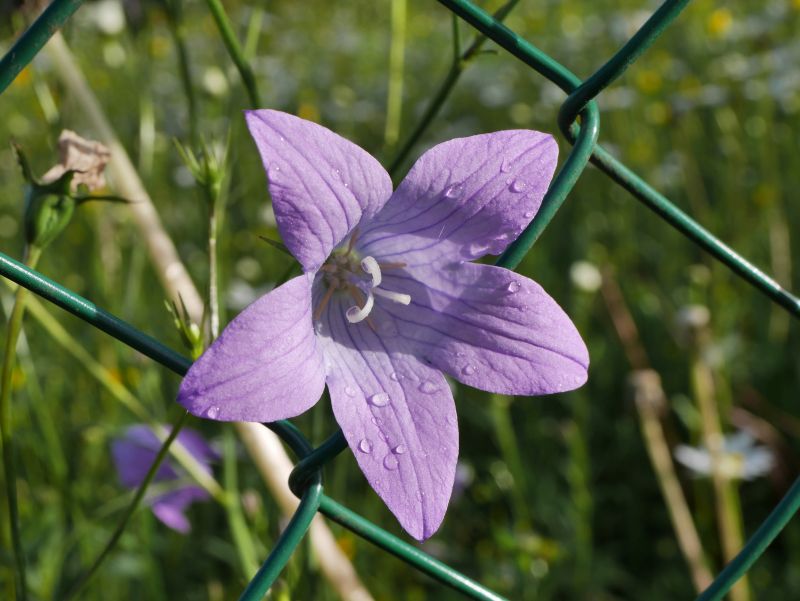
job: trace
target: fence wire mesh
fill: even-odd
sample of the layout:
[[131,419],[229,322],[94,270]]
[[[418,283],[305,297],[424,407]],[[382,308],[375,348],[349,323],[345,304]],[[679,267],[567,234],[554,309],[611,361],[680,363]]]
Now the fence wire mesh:
[[[646,51],[686,7],[690,0],[665,1],[620,50],[584,81],[502,23],[502,13],[493,16],[467,0],[438,0],[448,9],[523,63],[562,89],[567,94],[558,116],[558,126],[574,147],[549,188],[537,217],[498,261],[498,265],[514,269],[540,236],[590,162],[674,228],[795,317],[800,317],[800,300],[704,228],[598,144],[601,118],[595,99]],[[241,597],[254,600],[265,595],[305,536],[315,514],[320,513],[429,576],[473,599],[500,600],[501,596],[413,546],[396,537],[324,494],[320,469],[348,447],[340,430],[315,449],[301,432],[289,422],[266,424],[292,449],[299,459],[290,479],[290,488],[302,501],[268,557]],[[0,252],[0,273],[136,350],[179,375],[186,374],[191,361],[81,296]],[[707,601],[721,599],[762,554],[800,507],[800,482],[799,478],[740,552],[697,599]],[[4,91],[49,39],[81,5],[83,0],[54,0],[0,61],[0,92]]]

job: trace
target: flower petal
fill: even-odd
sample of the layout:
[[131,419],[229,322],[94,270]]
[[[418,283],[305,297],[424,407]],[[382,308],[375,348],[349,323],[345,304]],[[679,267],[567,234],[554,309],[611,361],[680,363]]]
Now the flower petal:
[[[334,298],[325,317],[321,342],[326,359],[330,364],[327,382],[335,416],[367,480],[410,535],[419,540],[429,538],[441,524],[452,492],[458,452],[458,434],[456,413],[452,393],[442,374],[417,360],[404,348],[402,339],[375,333],[366,322],[351,325],[345,318],[347,303]],[[382,318],[373,310],[376,319]]]
[[188,507],[196,501],[205,500],[210,496],[208,492],[198,486],[185,486],[164,494],[151,501],[151,508],[155,516],[163,523],[169,527],[183,534],[191,532],[191,525],[185,514]]
[[324,368],[312,324],[311,295],[311,275],[303,275],[293,279],[267,294],[249,306],[228,325],[220,336],[191,367],[181,384],[177,401],[196,416],[223,421],[250,421],[267,422],[296,416],[315,404],[324,390]]
[[531,130],[511,130],[451,140],[440,144],[425,153],[415,164],[384,208],[361,233],[359,248],[366,255],[381,255],[390,260],[402,260],[410,264],[473,259],[489,254],[501,254],[530,222],[538,209],[556,167],[558,150],[557,144],[551,136]]
[[451,265],[447,268],[421,267],[384,273],[384,287],[408,294],[413,298],[409,307],[387,302],[383,307],[396,318],[398,329],[407,340],[413,341],[415,354],[464,383],[479,389],[503,394],[524,395],[540,395],[572,390],[586,382],[589,359],[585,344],[569,318],[553,299],[534,281],[506,269],[489,265],[465,263]]
[[[123,437],[113,441],[111,445],[112,458],[121,484],[126,488],[134,488],[142,482],[156,457],[160,443],[155,435],[149,427],[144,425],[137,425],[128,429]],[[160,481],[174,479],[179,476],[168,462],[163,462],[154,476],[154,481]]]
[[270,110],[246,111],[247,124],[259,150],[269,182],[269,187],[279,231],[287,247],[307,271],[316,270],[333,250],[360,221],[363,215],[371,218],[391,196],[392,184],[388,174],[374,158],[358,146],[319,125],[282,112]]

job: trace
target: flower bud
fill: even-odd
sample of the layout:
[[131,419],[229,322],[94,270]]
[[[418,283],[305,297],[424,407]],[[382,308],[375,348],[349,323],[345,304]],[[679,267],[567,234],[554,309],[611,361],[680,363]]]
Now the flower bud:
[[[26,181],[24,212],[24,227],[27,246],[42,249],[55,239],[70,221],[77,204],[95,198],[88,196],[88,192],[105,186],[103,171],[109,157],[109,150],[100,143],[83,139],[72,131],[64,130],[59,138],[60,162],[52,167],[39,181],[35,178],[26,157],[18,145],[13,145],[19,163]],[[113,197],[95,197],[113,200]]]

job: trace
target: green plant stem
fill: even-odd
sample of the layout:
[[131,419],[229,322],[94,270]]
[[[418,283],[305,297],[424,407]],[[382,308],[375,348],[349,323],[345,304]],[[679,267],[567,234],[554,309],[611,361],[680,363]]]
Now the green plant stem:
[[495,434],[501,453],[511,473],[514,483],[511,491],[518,527],[525,532],[532,527],[532,518],[529,505],[525,497],[526,486],[525,471],[519,453],[519,446],[510,414],[510,408],[511,398],[499,395],[491,395],[491,413]]
[[[167,433],[160,424],[156,422],[138,398],[123,384],[117,379],[78,342],[45,308],[35,297],[28,297],[26,303],[26,311],[43,327],[50,337],[83,366],[91,376],[95,378],[113,397],[142,421],[148,424],[162,441],[167,438]],[[198,484],[208,492],[217,502],[224,503],[223,489],[213,477],[205,471],[187,449],[178,441],[170,447],[170,452],[176,460]]]
[[[733,560],[744,541],[740,503],[735,483],[721,471],[724,458],[723,432],[716,400],[712,372],[697,352],[692,362],[692,383],[700,414],[704,445],[708,449],[711,460],[711,473],[717,507],[716,513],[724,558],[726,562]],[[749,601],[751,597],[747,576],[743,576],[730,590],[731,601]]]
[[225,507],[230,528],[239,557],[243,574],[248,581],[257,571],[259,566],[256,557],[256,550],[242,510],[238,486],[236,447],[233,431],[229,428],[225,428],[223,442],[223,480],[226,493],[226,500]]
[[252,109],[262,107],[253,71],[245,56],[244,52],[236,37],[229,19],[220,0],[205,0],[222,37],[223,42],[240,75],[247,92]]
[[169,434],[162,444],[144,479],[138,487],[135,495],[111,536],[103,549],[87,571],[77,581],[65,597],[66,600],[76,597],[84,588],[114,548],[125,530],[131,518],[138,508],[150,484],[166,456],[171,445],[185,424],[190,413],[184,411],[175,422]]
[[612,270],[608,268],[603,271],[601,292],[607,309],[628,361],[633,369],[628,382],[639,419],[639,425],[649,458],[658,482],[680,550],[689,569],[695,589],[699,592],[708,587],[713,580],[698,532],[675,469],[666,435],[658,412],[666,407],[667,401],[658,372],[650,368],[650,361],[641,339],[635,322]]
[[186,33],[183,19],[182,0],[162,0],[170,32],[173,38],[177,54],[180,79],[186,97],[188,114],[190,140],[193,146],[198,143],[198,122],[196,97],[192,83],[188,52],[186,44]]
[[[423,115],[390,164],[388,172],[394,179],[413,148],[438,114],[453,90],[462,73],[471,61],[480,51],[487,39],[486,34],[479,34],[468,48],[462,54],[460,48],[460,37],[458,19],[453,15],[453,59],[450,69],[431,100]],[[493,18],[499,22],[503,21],[520,0],[511,0],[494,13]]]
[[384,142],[386,146],[392,147],[396,144],[399,137],[402,109],[403,78],[406,32],[407,16],[407,0],[391,0],[391,39],[389,63],[389,79],[387,96],[386,119],[384,134]]
[[[20,529],[18,504],[16,464],[14,454],[13,424],[11,402],[12,373],[15,363],[17,342],[20,334],[25,310],[25,302],[28,290],[20,286],[15,296],[15,302],[7,326],[5,350],[0,378],[0,436],[2,440],[2,449],[10,532],[16,570],[15,579],[17,599],[24,601],[27,597],[26,566]],[[24,264],[33,270],[41,257],[41,248],[33,246],[27,248]]]

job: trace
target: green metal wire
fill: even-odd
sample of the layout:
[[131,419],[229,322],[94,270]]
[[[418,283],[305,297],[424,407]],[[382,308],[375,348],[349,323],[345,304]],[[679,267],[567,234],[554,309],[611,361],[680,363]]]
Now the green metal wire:
[[25,32],[0,61],[0,94],[6,89],[26,65],[32,60],[54,33],[58,30],[83,2],[83,0],[54,0]]
[[[516,267],[547,226],[590,161],[677,230],[728,267],[790,313],[800,318],[800,300],[701,226],[597,144],[600,126],[599,112],[594,99],[629,67],[678,16],[689,0],[667,0],[613,57],[584,81],[501,23],[503,11],[493,17],[466,0],[437,0],[484,35],[566,92],[567,96],[558,114],[559,128],[574,146],[552,183],[534,220],[497,263],[508,268]],[[320,469],[348,446],[340,430],[315,449],[289,421],[268,424],[300,458],[290,477],[290,486],[302,501],[271,553],[240,598],[245,601],[262,598],[278,576],[304,536],[315,514],[319,512],[426,574],[470,598],[497,601],[500,596],[384,530],[323,494]],[[178,374],[186,374],[191,361],[76,294],[0,252],[0,273],[102,330]],[[718,601],[760,556],[800,507],[800,482],[799,478],[734,560],[700,596],[697,601]],[[80,5],[82,0],[55,0],[0,61],[0,93],[4,90],[53,34]],[[216,0],[208,1],[238,68],[251,98],[256,84],[248,65],[235,50],[239,47],[225,14],[216,14],[221,6]],[[448,79],[436,95],[429,110],[432,115],[415,130],[394,163],[397,167],[441,106],[458,77],[461,66],[455,63]]]

